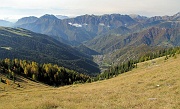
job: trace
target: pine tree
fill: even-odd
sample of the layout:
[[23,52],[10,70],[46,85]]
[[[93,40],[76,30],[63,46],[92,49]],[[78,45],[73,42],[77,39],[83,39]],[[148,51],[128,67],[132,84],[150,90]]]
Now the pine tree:
[[13,78],[13,82],[15,83],[15,74],[12,70],[11,74]]
[[32,78],[33,80],[37,80],[35,73],[34,75],[33,73]]

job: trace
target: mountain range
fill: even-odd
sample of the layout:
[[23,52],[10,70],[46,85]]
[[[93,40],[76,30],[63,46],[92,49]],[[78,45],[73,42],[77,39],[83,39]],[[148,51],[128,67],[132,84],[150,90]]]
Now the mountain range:
[[131,30],[131,32],[135,32],[140,31],[149,27],[155,26],[166,21],[178,21],[180,20],[179,15],[180,17],[180,13],[178,13],[172,16],[157,16],[148,18],[148,17],[137,15],[131,15],[111,14],[107,14],[99,16],[95,15],[86,15],[78,16],[74,18],[58,19],[56,16],[47,14],[38,18],[30,16],[31,17],[27,17],[20,19],[16,22],[14,26],[23,28],[36,32],[49,35],[54,37],[55,39],[59,40],[62,38],[69,41],[69,43],[72,42],[76,42],[80,44],[81,43],[86,42],[96,37],[97,36],[102,35],[105,33],[115,30],[120,27],[126,27],[126,28]]
[[58,16],[51,15],[47,14],[42,16],[38,18],[32,16],[19,19],[14,25],[13,27],[17,28],[23,28],[32,31],[36,33],[46,34],[60,43],[64,43],[65,45],[76,46],[72,48],[91,57],[90,55],[102,55],[103,58],[101,60],[104,62],[108,62],[109,64],[123,62],[128,60],[132,58],[137,58],[142,55],[149,52],[155,52],[159,50],[159,49],[163,49],[180,45],[180,12],[172,16],[160,16],[148,17],[137,15],[126,15],[116,14],[94,15],[87,15],[78,16],[74,18],[58,18]]
[[[64,20],[59,19],[53,15],[45,15],[35,20],[37,21],[31,23],[32,17],[25,18],[27,20],[25,21],[24,20],[24,18],[20,19],[18,21],[15,25],[15,27],[19,27],[23,28],[36,32],[49,35],[52,36],[54,36],[55,39],[63,38],[64,39],[72,42],[72,41],[80,43],[93,39],[95,36],[103,34],[103,33],[116,28],[116,27],[123,26],[129,26],[135,23],[135,22],[132,18],[127,15],[113,14],[109,15],[98,16],[92,15],[87,15],[79,16],[75,18],[64,19]],[[19,22],[24,22],[22,25],[19,25]],[[29,23],[25,22],[28,21],[30,21]]]

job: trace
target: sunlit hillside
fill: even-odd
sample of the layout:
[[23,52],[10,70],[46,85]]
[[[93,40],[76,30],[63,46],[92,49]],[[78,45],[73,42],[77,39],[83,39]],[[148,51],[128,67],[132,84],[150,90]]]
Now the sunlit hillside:
[[[62,87],[56,88],[33,82],[22,77],[18,77],[19,81],[15,84],[9,80],[9,85],[0,82],[0,109],[6,109],[17,108],[24,109],[28,108],[30,109],[34,108],[43,109],[57,108],[58,109],[104,109],[157,109],[179,109],[180,107],[180,55],[177,55],[177,57],[172,57],[165,61],[164,57],[149,61],[144,62],[138,64],[138,68],[126,73],[120,75],[114,78],[106,80],[91,83],[71,85]],[[20,87],[16,86],[19,82]],[[2,75],[0,75],[4,79],[6,78]]]

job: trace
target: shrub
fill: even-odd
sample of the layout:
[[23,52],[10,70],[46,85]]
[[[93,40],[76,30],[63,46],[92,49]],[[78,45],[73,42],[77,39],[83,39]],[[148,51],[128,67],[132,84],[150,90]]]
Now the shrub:
[[18,82],[17,87],[20,87],[20,84]]

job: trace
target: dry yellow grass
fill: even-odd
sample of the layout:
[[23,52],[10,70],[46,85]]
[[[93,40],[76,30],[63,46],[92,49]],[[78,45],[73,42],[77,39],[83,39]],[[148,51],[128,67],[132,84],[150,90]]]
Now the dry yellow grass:
[[[63,109],[180,109],[180,56],[177,56],[177,59],[171,58],[164,62],[164,58],[161,58],[150,61],[145,62],[138,64],[138,68],[131,71],[123,74],[111,79],[92,83],[74,85],[66,86],[58,88],[49,87],[41,84],[32,82],[27,80],[24,80],[29,83],[21,82],[22,88],[15,89],[11,86],[7,86],[0,82],[0,108],[5,109],[48,109],[52,108]],[[3,89],[4,85],[7,88],[5,92]]]

